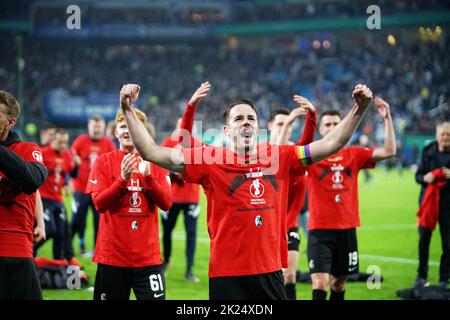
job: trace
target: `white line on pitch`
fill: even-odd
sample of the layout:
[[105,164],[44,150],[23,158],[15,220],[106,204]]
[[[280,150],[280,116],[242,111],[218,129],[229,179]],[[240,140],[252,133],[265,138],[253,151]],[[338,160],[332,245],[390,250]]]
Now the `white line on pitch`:
[[[401,258],[395,257],[388,257],[384,256],[372,255],[360,254],[360,258],[365,259],[373,260],[377,260],[389,262],[394,262],[404,264],[409,264],[418,265],[418,260],[416,259]],[[429,261],[429,265],[432,266],[439,266],[439,262],[435,261]]]
[[[360,254],[360,258],[365,259],[372,260],[376,260],[403,264],[407,264],[418,265],[418,260],[416,259],[393,257],[380,256],[376,255]],[[182,232],[173,232],[173,235],[174,239],[182,240],[186,240],[185,234]],[[197,237],[197,241],[201,243],[204,243],[209,244],[209,238],[205,237]],[[435,261],[429,261],[429,265],[432,266],[439,266],[439,262]]]

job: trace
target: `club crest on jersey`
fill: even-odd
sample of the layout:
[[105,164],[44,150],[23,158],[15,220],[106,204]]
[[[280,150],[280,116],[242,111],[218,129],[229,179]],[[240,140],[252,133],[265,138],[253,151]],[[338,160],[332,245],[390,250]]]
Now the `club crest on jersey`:
[[259,215],[255,217],[255,224],[257,227],[261,227],[263,224],[263,219],[261,215]]
[[43,162],[43,157],[41,153],[42,152],[37,151],[33,151],[32,153],[32,157],[37,161],[39,162]]
[[133,221],[131,225],[131,229],[134,231],[137,231],[138,227],[138,223],[137,221]]
[[250,193],[252,197],[250,201],[251,206],[252,205],[258,205],[265,204],[266,200],[262,197],[264,194],[265,189],[264,184],[263,184],[261,179],[254,179],[250,185],[249,190]]
[[343,187],[343,183],[344,177],[342,173],[342,171],[344,171],[345,167],[340,164],[333,164],[332,168],[331,166],[331,171],[333,172],[332,177],[333,186],[331,186],[335,189],[342,189]]
[[130,197],[129,199],[129,203],[132,208],[129,209],[129,212],[141,212],[141,208],[139,208],[141,204],[141,199],[138,193],[139,192],[133,192]]
[[255,198],[259,198],[263,196],[265,189],[265,188],[260,179],[256,179],[254,180],[253,180],[251,185],[250,186],[250,194]]

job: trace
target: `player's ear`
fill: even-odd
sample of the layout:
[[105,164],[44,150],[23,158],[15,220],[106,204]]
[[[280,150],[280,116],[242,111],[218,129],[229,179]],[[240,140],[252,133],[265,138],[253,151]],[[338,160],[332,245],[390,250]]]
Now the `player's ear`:
[[7,129],[10,130],[16,125],[16,120],[15,118],[11,118],[13,119],[8,120]]
[[225,136],[228,136],[229,138],[229,126],[228,125],[224,125],[224,132]]

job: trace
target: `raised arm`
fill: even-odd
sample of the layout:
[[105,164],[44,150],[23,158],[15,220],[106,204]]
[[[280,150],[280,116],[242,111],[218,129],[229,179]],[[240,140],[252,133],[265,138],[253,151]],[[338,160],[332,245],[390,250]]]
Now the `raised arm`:
[[381,116],[383,117],[385,125],[385,129],[384,144],[382,148],[377,148],[373,151],[372,160],[375,163],[389,158],[395,156],[396,152],[396,144],[395,135],[392,118],[390,112],[390,108],[388,103],[379,97],[374,98],[374,104]]
[[120,103],[133,143],[143,159],[154,163],[159,166],[175,172],[184,172],[185,168],[183,155],[181,150],[158,146],[150,135],[145,127],[138,118],[133,110],[132,104],[137,100],[139,94],[140,86],[133,84],[127,84],[122,87],[120,94]]
[[280,131],[280,134],[277,140],[277,145],[284,145],[288,144],[289,138],[289,128],[294,122],[296,118],[301,116],[306,115],[305,126],[301,137],[297,145],[303,145],[309,143],[313,141],[315,128],[316,124],[316,115],[314,106],[305,98],[301,96],[294,95],[294,100],[299,106],[291,111],[289,115],[283,125]]
[[355,131],[361,120],[368,106],[372,100],[372,93],[370,89],[364,85],[358,84],[353,91],[352,96],[356,103],[354,105],[347,115],[337,126],[322,139],[313,142],[309,145],[310,155],[312,162],[317,162],[334,154],[346,145]]
[[316,111],[311,112],[310,110],[306,115],[305,124],[302,135],[299,140],[296,144],[299,145],[304,145],[310,143],[314,141],[314,135],[316,127],[317,118]]
[[194,119],[196,108],[198,104],[202,98],[206,97],[211,87],[210,83],[207,81],[202,83],[198,89],[194,93],[190,99],[187,105],[183,114],[181,122],[180,129],[186,130],[191,138],[188,143],[184,140],[181,134],[178,141],[183,143],[182,144],[184,148],[188,148],[193,147],[193,143],[192,134]]

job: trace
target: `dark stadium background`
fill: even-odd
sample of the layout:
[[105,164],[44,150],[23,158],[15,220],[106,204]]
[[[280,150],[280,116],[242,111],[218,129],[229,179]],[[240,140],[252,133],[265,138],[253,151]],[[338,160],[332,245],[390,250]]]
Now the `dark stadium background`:
[[[397,158],[386,166],[404,168],[404,175],[389,176],[381,169],[375,172],[375,183],[361,188],[361,211],[364,223],[372,225],[399,225],[393,238],[381,229],[361,236],[361,250],[369,259],[373,252],[380,250],[379,256],[415,260],[417,237],[414,227],[418,188],[413,179],[413,171],[425,143],[433,138],[436,121],[450,120],[448,101],[450,93],[450,60],[449,49],[450,2],[442,0],[396,0],[392,1],[308,0],[253,1],[237,0],[208,1],[180,0],[129,1],[119,0],[91,1],[0,1],[0,89],[8,91],[18,97],[23,109],[18,129],[24,139],[37,142],[39,127],[51,122],[70,131],[72,140],[79,134],[86,132],[87,118],[93,114],[101,114],[108,120],[113,119],[118,108],[118,93],[123,83],[139,83],[142,91],[138,104],[149,116],[157,130],[157,140],[161,141],[173,128],[177,117],[181,115],[187,101],[200,83],[207,80],[212,83],[212,91],[198,109],[195,120],[202,120],[203,129],[222,128],[221,110],[231,100],[241,96],[251,99],[258,106],[260,127],[264,127],[271,110],[281,107],[293,108],[292,94],[307,96],[321,110],[332,108],[347,111],[352,104],[351,91],[356,83],[364,83],[390,103],[399,147]],[[349,290],[349,298],[378,299],[394,299],[396,289],[410,286],[414,280],[415,264],[387,266],[389,276],[395,280],[387,292],[374,295],[365,288]],[[181,279],[168,279],[168,299],[207,298],[206,268],[208,256],[207,243],[203,243],[204,254],[198,253],[197,269],[202,270],[200,287],[185,286]],[[354,137],[354,143],[362,133],[370,137],[370,144],[380,144],[383,138],[383,121],[372,107]],[[81,10],[81,29],[68,30],[66,22],[70,15],[66,11],[68,6],[76,4]],[[381,10],[381,29],[368,30],[366,23],[371,14],[365,12],[370,5],[378,5]],[[46,298],[89,298],[89,293],[45,292]],[[384,253],[382,239],[389,239],[396,246],[392,253]],[[439,260],[438,240],[434,238],[430,260]],[[184,243],[180,242],[178,253],[182,272]],[[309,287],[304,284],[300,298],[309,299]],[[171,294],[171,289],[177,286],[189,291]],[[294,139],[299,136],[301,127],[298,123],[294,129]],[[93,281],[95,266],[88,265],[88,270]],[[199,236],[208,238],[204,226]],[[302,268],[306,269],[305,259],[302,253]],[[431,272],[437,273],[437,268],[432,266]],[[204,204],[202,216],[206,213]],[[198,296],[193,292],[202,291]]]

